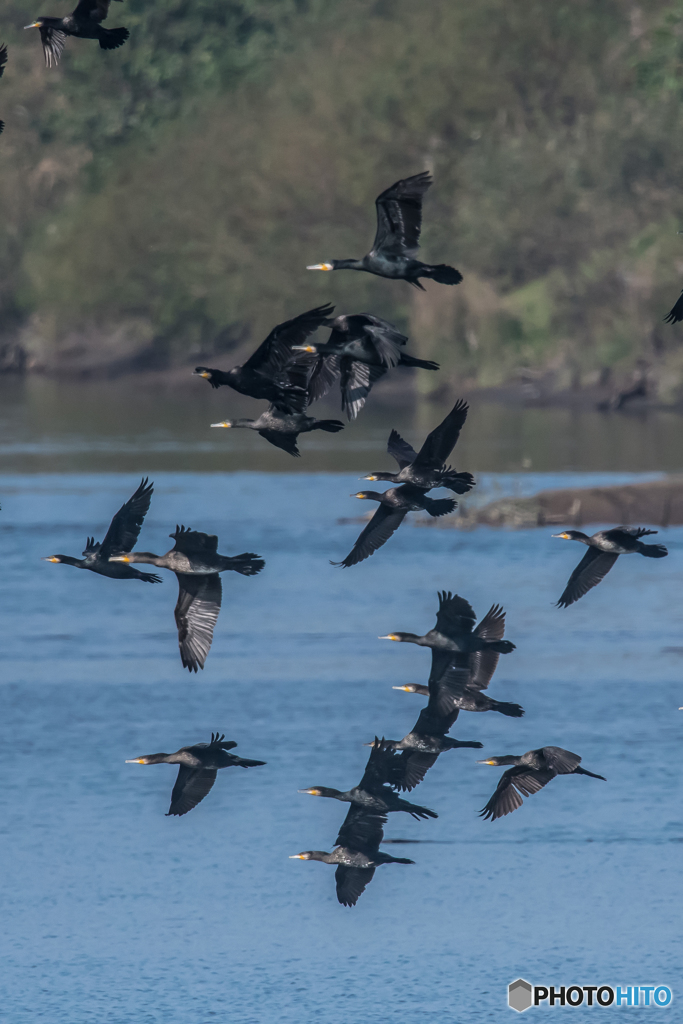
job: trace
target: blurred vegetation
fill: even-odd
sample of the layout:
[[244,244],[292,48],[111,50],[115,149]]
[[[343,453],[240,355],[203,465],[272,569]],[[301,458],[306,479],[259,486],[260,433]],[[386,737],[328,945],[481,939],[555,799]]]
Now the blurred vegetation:
[[[440,358],[451,374],[481,385],[498,385],[522,373],[560,389],[593,383],[610,371],[627,374],[643,359],[652,367],[663,399],[683,399],[682,329],[661,324],[683,280],[680,106],[683,95],[683,0],[652,0],[643,8],[625,0],[474,0],[433,0],[417,6],[412,0],[166,0],[165,5],[130,0],[112,6],[109,24],[129,26],[131,38],[122,49],[106,53],[84,41],[69,40],[59,70],[45,70],[36,33],[6,30],[11,62],[0,86],[0,113],[8,124],[0,144],[6,235],[0,243],[0,289],[5,339],[18,338],[38,365],[183,364],[257,341],[275,322],[329,298],[345,311],[371,309],[410,329],[413,351]],[[374,234],[374,196],[396,178],[431,168],[436,180],[425,204],[424,259],[458,266],[466,279],[457,289],[432,285],[424,296],[405,285],[358,274],[306,274],[306,263],[364,254]],[[5,25],[21,26],[35,13],[16,0],[4,0]]]

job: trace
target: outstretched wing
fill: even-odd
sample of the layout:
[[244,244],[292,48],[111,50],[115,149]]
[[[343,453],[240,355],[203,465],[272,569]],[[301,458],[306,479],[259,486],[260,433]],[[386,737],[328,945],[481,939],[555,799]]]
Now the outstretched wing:
[[57,66],[67,38],[67,34],[57,29],[47,26],[41,26],[39,29],[44,54],[45,62],[47,67]]
[[401,355],[401,347],[407,343],[408,338],[399,332],[393,325],[386,321],[368,314],[360,314],[353,318],[362,322],[364,332],[371,341],[376,352],[384,365],[391,367],[398,365]]
[[311,334],[325,322],[335,308],[329,304],[311,310],[276,326],[264,341],[244,364],[244,368],[260,372],[270,376],[281,370],[293,358],[292,345],[302,345]]
[[326,395],[337,380],[340,374],[340,358],[336,355],[319,356],[307,357],[313,360],[309,373],[307,384],[308,404],[318,400]]
[[342,846],[353,851],[365,853],[369,856],[376,854],[384,835],[383,828],[387,821],[387,815],[373,812],[352,803],[335,842],[335,846]]
[[427,437],[415,461],[415,465],[433,468],[442,466],[450,455],[459,437],[460,432],[465,422],[469,408],[468,403],[463,400],[458,400],[451,411],[444,419]]
[[429,685],[430,693],[428,707],[429,712],[438,720],[442,718],[445,728],[438,730],[445,734],[457,718],[458,711],[456,708],[453,716],[455,702],[464,696],[470,685],[471,673],[469,666],[451,663],[443,674],[437,678],[430,678]]
[[208,793],[214,784],[217,776],[217,769],[191,768],[185,765],[180,765],[178,775],[172,793],[170,806],[167,816],[175,815],[182,816],[196,806]]
[[343,865],[338,865],[335,875],[337,897],[340,904],[347,906],[354,906],[358,899],[372,879],[376,870],[374,866],[366,868],[350,867]]
[[384,253],[394,255],[404,255],[413,253],[419,246],[422,215],[422,200],[425,193],[432,183],[431,173],[425,171],[409,178],[400,180],[382,193],[376,198],[377,222],[377,231],[372,249],[373,254]]
[[379,548],[385,544],[402,523],[407,513],[406,509],[393,509],[381,503],[373,516],[356,541],[352,550],[342,562],[333,564],[349,567],[358,563],[369,557]]
[[683,321],[683,290],[680,296],[668,314],[664,319],[664,322],[673,324]]
[[387,371],[386,366],[375,366],[353,360],[349,357],[341,357],[341,379],[340,383],[342,399],[342,410],[346,411],[349,420],[355,419],[365,402],[373,386]]
[[527,796],[537,792],[556,776],[557,772],[550,770],[534,770],[521,766],[516,766],[504,772],[494,793],[480,813],[485,820],[495,820],[512,812],[521,806],[523,802],[522,795]]
[[398,464],[400,470],[413,463],[417,457],[417,454],[410,444],[401,437],[396,430],[392,429],[388,440],[387,449],[388,454],[394,458]]
[[[482,691],[487,688],[496,669],[500,655],[493,651],[477,651],[470,655],[470,677],[469,688]],[[505,626],[505,613],[500,605],[493,605],[474,631],[476,636],[486,640],[500,640],[504,638]]]
[[375,738],[363,777],[358,785],[358,789],[370,792],[375,792],[387,784],[393,785],[397,777],[399,756],[385,740]]
[[174,611],[177,628],[181,660],[184,667],[191,672],[197,672],[199,667],[203,669],[212,643],[214,629],[220,610],[222,598],[222,586],[219,574],[189,574],[177,573],[179,588],[178,600]]
[[580,756],[570,751],[560,748],[552,746],[548,746],[540,749],[539,753],[543,756],[550,769],[554,770],[558,774],[570,774],[574,772],[582,760]]
[[439,754],[433,754],[408,751],[402,751],[400,756],[403,763],[403,774],[400,782],[394,787],[409,792],[422,782],[427,772],[437,761]]
[[154,486],[145,476],[133,496],[119,509],[113,518],[100,548],[101,557],[106,560],[114,553],[126,553],[131,551],[136,544],[143,521],[149,509]]
[[214,535],[210,535],[177,525],[174,533],[168,535],[176,541],[173,550],[180,552],[189,556],[197,554],[198,555],[208,554],[217,552],[218,538]]
[[619,555],[599,551],[597,548],[589,547],[581,560],[571,575],[564,591],[557,603],[558,607],[567,607],[579,599],[600,582],[613,566]]
[[107,17],[109,9],[110,0],[80,0],[74,12],[75,19],[88,19],[94,22],[99,23],[103,22]]
[[454,639],[472,632],[476,621],[476,616],[470,604],[465,599],[446,591],[438,593],[439,607],[435,627],[438,632]]
[[6,44],[0,44],[0,78],[3,75],[8,58],[8,50]]
[[271,430],[259,430],[258,433],[270,443],[295,457],[300,457],[300,452],[297,445],[298,433],[283,433]]

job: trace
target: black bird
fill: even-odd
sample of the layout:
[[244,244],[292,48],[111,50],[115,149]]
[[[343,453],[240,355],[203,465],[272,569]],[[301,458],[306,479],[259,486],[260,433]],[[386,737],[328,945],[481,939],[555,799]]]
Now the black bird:
[[683,321],[683,291],[670,311],[664,319],[664,322],[674,324]]
[[458,400],[449,414],[427,437],[418,454],[394,429],[390,433],[387,451],[398,463],[399,473],[376,471],[363,478],[372,481],[390,481],[398,484],[409,483],[426,491],[436,487],[446,487],[458,494],[464,494],[474,486],[474,479],[470,473],[459,473],[445,464],[455,445],[470,408],[464,400]]
[[265,399],[281,408],[301,412],[301,400],[311,401],[320,395],[316,392],[310,395],[307,390],[308,380],[293,380],[287,371],[294,364],[310,370],[315,362],[310,356],[294,350],[294,346],[301,346],[312,333],[325,324],[334,308],[328,304],[311,310],[276,326],[264,341],[243,365],[239,365],[226,372],[201,366],[196,367],[194,373],[207,379],[213,388],[227,385],[242,394],[258,399]]
[[555,746],[549,746],[529,751],[520,756],[510,755],[489,758],[477,763],[499,766],[514,765],[508,771],[504,772],[500,779],[496,790],[480,814],[485,819],[495,820],[512,812],[523,805],[522,795],[529,796],[537,792],[558,775],[577,774],[585,775],[606,781],[604,777],[590,772],[580,767],[581,757],[571,752]]
[[557,607],[567,607],[579,599],[600,582],[610,570],[620,555],[631,553],[638,553],[649,558],[661,558],[668,555],[668,549],[662,544],[643,544],[639,538],[655,534],[659,531],[642,528],[617,527],[609,530],[600,531],[590,537],[579,531],[569,529],[553,537],[578,541],[588,546],[587,551],[572,574],[562,595],[557,603]]
[[409,813],[416,819],[437,818],[437,814],[428,808],[413,804],[399,797],[392,786],[403,777],[403,768],[399,763],[401,759],[386,742],[375,737],[369,759],[363,777],[358,785],[347,791],[322,786],[318,786],[298,791],[307,794],[335,799],[361,807],[369,811],[385,815],[391,812],[402,811]]
[[323,374],[327,389],[339,374],[342,406],[350,420],[355,419],[362,408],[374,384],[386,374],[388,369],[399,366],[439,370],[439,364],[432,361],[419,359],[400,350],[409,340],[386,320],[369,314],[339,315],[327,323],[332,329],[329,339],[325,344],[310,344],[294,347],[299,351],[315,356],[323,365],[317,372]]
[[387,820],[386,815],[374,813],[356,805],[351,805],[337,837],[334,850],[330,853],[322,851],[307,851],[294,855],[289,859],[314,860],[338,866],[335,875],[338,902],[346,906],[353,906],[372,879],[377,866],[390,863],[413,864],[411,859],[392,857],[379,849],[383,836],[383,826]]
[[185,814],[196,806],[206,796],[213,786],[219,769],[235,766],[247,768],[263,765],[267,762],[242,758],[226,752],[238,745],[233,741],[224,741],[225,737],[217,732],[212,734],[210,743],[199,743],[181,748],[175,753],[158,753],[127,760],[126,763],[153,764],[166,763],[179,765],[178,775],[172,793],[171,802],[167,816],[175,815],[180,816]]
[[[442,667],[446,662],[442,651],[432,649],[433,664],[428,686],[409,684],[393,688],[428,696],[438,714],[447,714],[453,709],[476,712],[496,711],[510,717],[521,717],[525,712],[519,704],[494,700],[485,693],[497,666],[500,654],[495,650],[477,650],[465,656],[455,654],[455,664],[451,664],[442,672]],[[499,641],[503,639],[505,627],[505,613],[500,605],[493,605],[484,618],[473,630],[474,636],[487,641]],[[475,615],[469,604],[463,601],[461,614],[466,615],[465,604],[471,610],[471,623],[474,628]]]
[[243,418],[212,423],[210,427],[237,428],[247,428],[257,432],[270,443],[296,457],[300,456],[297,441],[299,434],[319,430],[335,433],[345,428],[340,420],[326,419],[321,420],[307,415],[304,411],[298,412],[288,411],[273,404],[256,419]]
[[246,576],[254,576],[264,568],[265,563],[258,555],[248,552],[235,556],[225,556],[217,553],[218,537],[176,525],[176,531],[168,536],[175,540],[174,548],[162,556],[147,552],[133,552],[112,557],[111,562],[152,564],[176,573],[179,586],[179,594],[174,613],[177,627],[181,660],[184,667],[194,673],[203,668],[211,646],[214,629],[222,603],[222,586],[219,573],[230,569]]
[[77,559],[67,555],[58,554],[42,559],[55,563],[61,563],[88,570],[113,579],[138,579],[152,583],[160,583],[162,579],[158,575],[141,572],[128,565],[114,564],[108,560],[113,554],[131,550],[137,541],[142,524],[150,506],[153,484],[148,484],[148,478],[144,478],[134,494],[119,510],[113,518],[104,539],[101,543],[95,542],[94,538],[88,537],[82,559]]
[[389,539],[398,528],[409,511],[425,510],[431,517],[438,517],[452,512],[458,505],[454,499],[429,499],[423,491],[411,484],[404,484],[399,487],[389,489],[382,493],[371,491],[363,491],[350,495],[355,498],[379,501],[379,507],[357,539],[352,550],[342,562],[330,562],[336,566],[350,567],[368,558]]
[[[8,57],[8,53],[6,44],[0,44],[0,79],[4,72]],[[5,125],[4,121],[0,120],[0,135],[4,129]]]
[[377,220],[377,231],[371,251],[360,260],[352,259],[334,260],[309,266],[306,269],[328,271],[344,269],[364,271],[390,279],[401,279],[423,290],[418,278],[429,278],[439,283],[454,285],[462,281],[462,276],[458,270],[446,265],[427,265],[414,258],[419,246],[422,217],[422,199],[432,182],[431,174],[426,171],[397,182],[378,196],[376,200]]
[[46,66],[50,67],[58,63],[68,36],[99,40],[100,49],[110,50],[120,47],[129,37],[129,31],[123,27],[107,30],[100,25],[108,16],[110,0],[80,0],[73,13],[64,17],[40,17],[24,28],[39,28]]

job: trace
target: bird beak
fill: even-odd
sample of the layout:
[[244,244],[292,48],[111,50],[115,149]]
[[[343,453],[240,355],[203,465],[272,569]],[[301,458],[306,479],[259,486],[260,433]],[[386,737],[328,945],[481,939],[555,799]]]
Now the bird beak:
[[301,854],[297,854],[299,855],[291,855],[290,854],[289,859],[300,859],[304,860],[305,859],[303,855]]
[[118,556],[111,556],[108,560],[111,562],[118,562],[129,563],[130,559],[129,555],[122,555]]
[[496,766],[496,761],[491,759],[486,759],[488,760],[479,760],[475,763],[482,764],[492,765]]
[[144,758],[136,758],[138,759],[134,759],[126,760],[125,763],[135,763],[146,764],[146,759]]
[[334,269],[331,263],[326,262],[318,264],[314,265],[309,265],[306,269],[310,270],[331,271]]
[[366,496],[364,492],[359,492],[357,493],[353,493],[349,495],[352,497],[358,498],[363,500]]
[[232,427],[232,423],[229,421],[224,421],[210,424],[211,428],[218,427],[228,428]]
[[193,371],[193,375],[198,375],[202,377],[202,378],[209,379],[211,375],[209,372],[205,371]]
[[554,538],[565,539],[570,539],[569,535],[565,532],[555,535],[550,535]]
[[[40,560],[44,560],[55,563],[59,563],[60,559],[55,556],[52,556],[48,557],[44,557]],[[30,27],[32,26],[27,26]]]
[[364,479],[370,481],[376,481],[377,477],[374,475],[368,475],[360,478],[358,479]]
[[39,28],[41,27],[39,22],[34,22],[29,25],[25,26],[24,25],[24,29],[35,28]]
[[293,351],[301,351],[309,353],[317,354],[317,350],[316,346],[312,345],[304,345],[300,346],[292,346],[291,349]]
[[309,789],[302,789],[297,791],[300,793],[304,793],[316,796],[320,796],[320,790],[316,788],[311,788]]
[[409,686],[405,685],[403,686],[393,686],[392,688],[396,690],[399,690],[407,692],[411,692]]
[[398,637],[394,634],[389,634],[385,636],[379,636],[378,639],[384,639],[396,641],[398,640]]

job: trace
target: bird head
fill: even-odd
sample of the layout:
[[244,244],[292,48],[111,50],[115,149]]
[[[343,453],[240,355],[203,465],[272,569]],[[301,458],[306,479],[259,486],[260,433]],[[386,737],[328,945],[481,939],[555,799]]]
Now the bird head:
[[208,368],[199,366],[193,371],[193,375],[198,375],[208,380],[210,380],[212,376],[212,371]]
[[571,540],[583,535],[573,530],[567,530],[557,534],[551,536],[555,538]]
[[291,351],[300,351],[312,354],[317,354],[317,346],[310,344],[307,345],[291,346]]
[[61,563],[64,556],[58,555],[52,556],[46,556],[41,559],[44,560],[55,563]]
[[122,554],[120,555],[110,556],[108,560],[112,562],[130,563],[131,559],[129,554]]
[[401,642],[405,640],[411,634],[407,634],[402,632],[392,632],[386,635],[377,637],[380,639],[384,639],[391,640],[397,642]]
[[410,693],[414,693],[418,692],[418,686],[415,684],[408,684],[400,686],[393,686],[392,689],[399,690]]
[[35,28],[42,28],[44,23],[42,18],[38,18],[32,23],[24,27],[24,29]]
[[216,423],[212,423],[210,426],[213,428],[215,427],[230,428],[233,426],[232,421],[227,420]]
[[313,851],[306,851],[295,855],[291,855],[288,859],[294,859],[309,860],[313,858]]
[[517,758],[511,755],[492,757],[486,759],[477,761],[476,763],[497,766],[512,765],[516,764]]
[[341,791],[320,786],[313,787],[299,790],[298,793],[304,793],[315,796],[336,796]]
[[317,264],[313,265],[309,265],[306,269],[310,270],[331,271],[335,269],[334,262],[324,262]]

